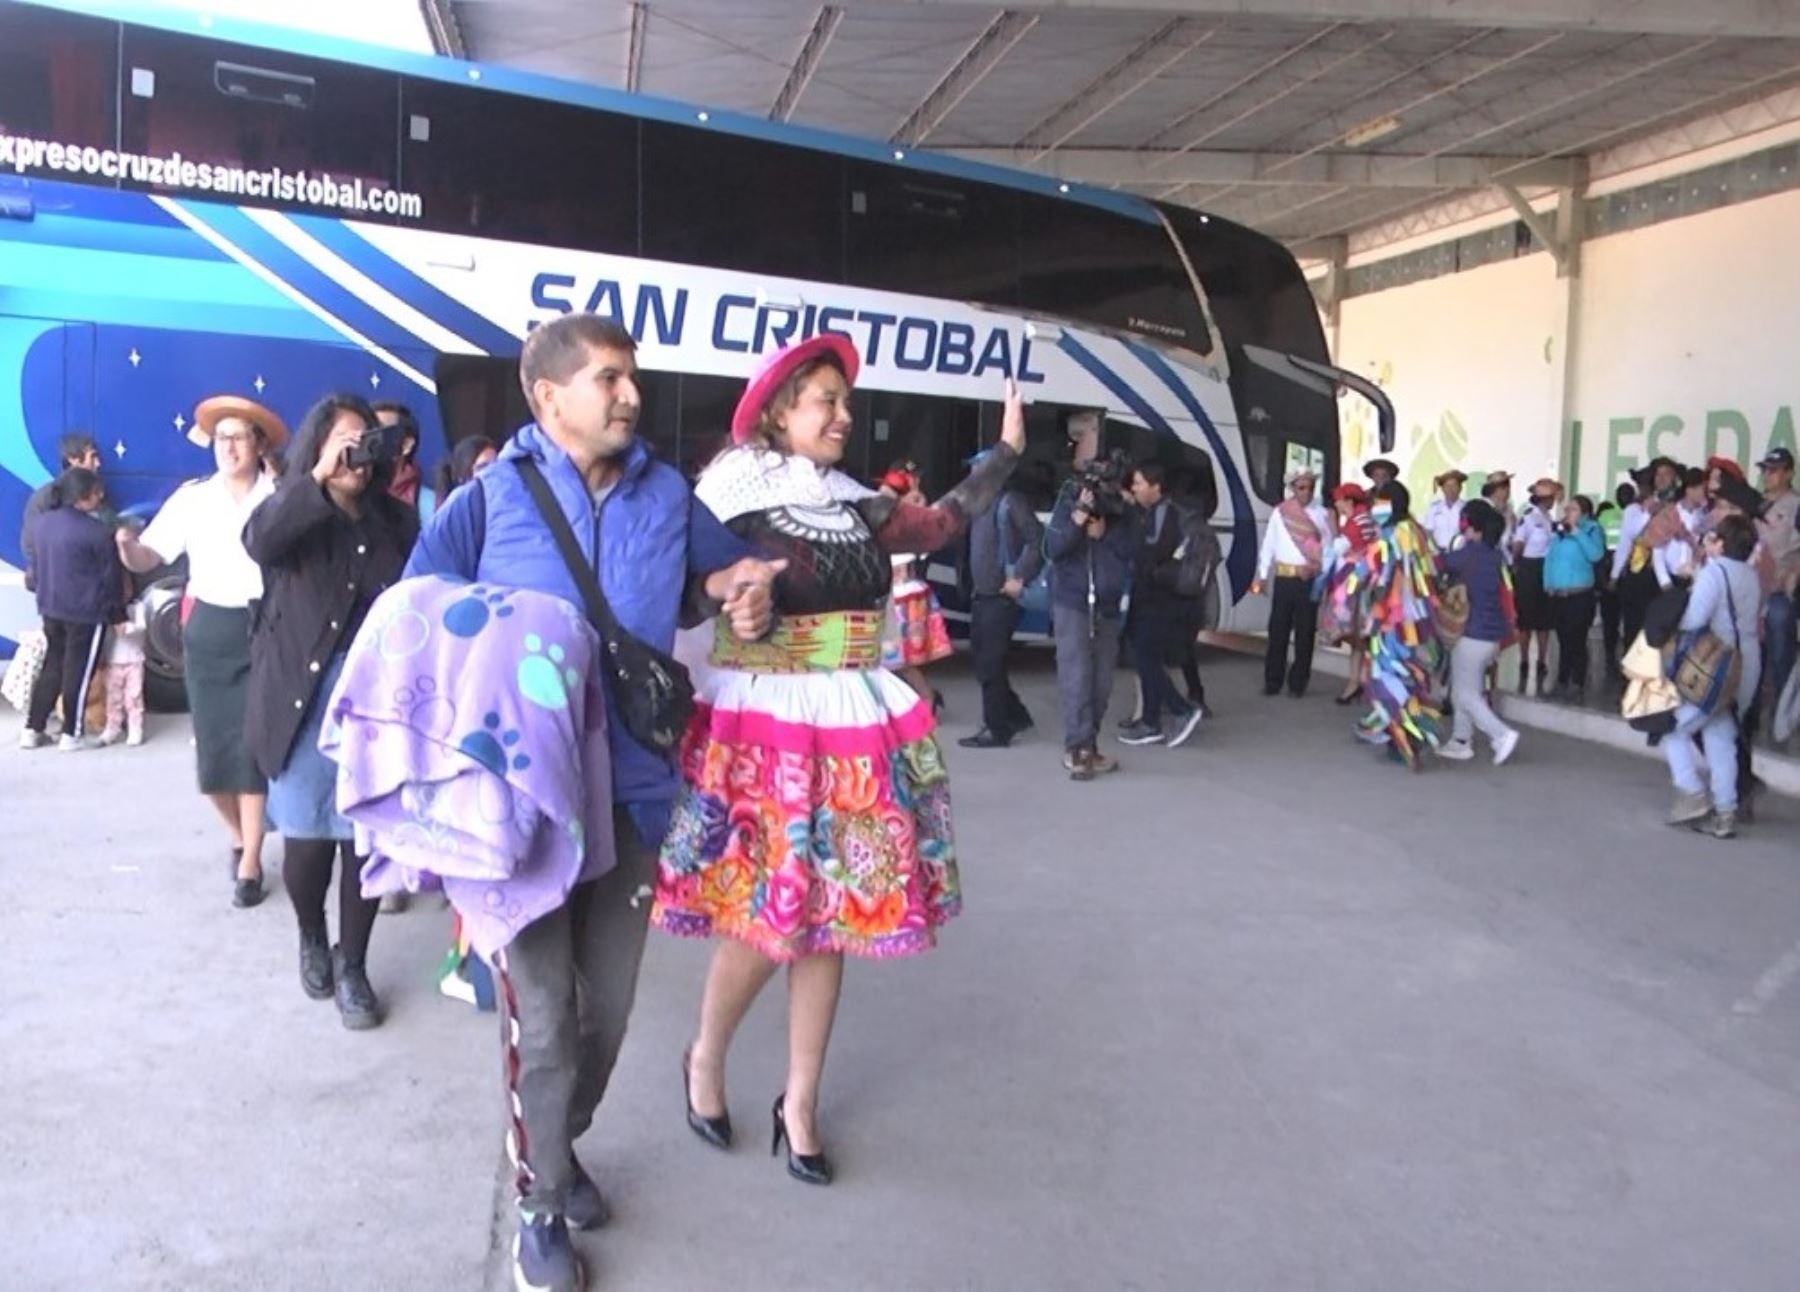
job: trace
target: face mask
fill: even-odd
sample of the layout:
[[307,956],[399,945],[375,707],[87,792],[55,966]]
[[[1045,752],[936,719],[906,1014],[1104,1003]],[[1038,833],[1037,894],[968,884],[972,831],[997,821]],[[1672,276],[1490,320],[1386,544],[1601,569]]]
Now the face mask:
[[1385,525],[1391,521],[1394,513],[1393,508],[1390,504],[1377,504],[1372,509],[1371,513],[1375,521],[1379,524]]

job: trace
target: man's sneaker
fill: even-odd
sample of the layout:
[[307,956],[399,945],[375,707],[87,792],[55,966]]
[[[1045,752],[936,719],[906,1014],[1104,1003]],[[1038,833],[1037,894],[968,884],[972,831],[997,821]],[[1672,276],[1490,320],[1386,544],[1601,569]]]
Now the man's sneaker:
[[92,743],[84,737],[69,735],[63,735],[59,740],[57,746],[58,752],[80,752],[89,750],[93,747]]
[[1737,813],[1728,811],[1720,811],[1714,813],[1707,821],[1703,827],[1706,833],[1717,839],[1726,840],[1736,838]]
[[1692,825],[1706,819],[1712,811],[1710,797],[1704,792],[1688,793],[1677,790],[1667,819],[1670,826]]
[[26,751],[41,749],[47,744],[47,738],[44,733],[27,728],[21,731],[19,741],[19,749]]
[[1166,738],[1159,727],[1154,727],[1140,721],[1121,731],[1118,736],[1119,742],[1131,746],[1142,746],[1163,743]]
[[572,1160],[572,1177],[565,1210],[568,1226],[573,1230],[588,1231],[604,1227],[611,1219],[610,1207],[601,1191],[576,1158]]
[[1205,716],[1204,707],[1196,706],[1176,720],[1175,732],[1168,740],[1169,747],[1179,747],[1187,742],[1196,732]]
[[1496,766],[1503,766],[1508,762],[1517,749],[1521,739],[1521,733],[1515,729],[1510,729],[1493,742],[1492,762]]
[[586,1287],[585,1270],[573,1247],[565,1218],[557,1215],[540,1216],[521,1211],[513,1249],[513,1282],[516,1292],[583,1292]]
[[1097,776],[1112,773],[1118,771],[1120,766],[1116,761],[1094,749],[1090,749],[1087,754],[1088,765],[1092,774]]
[[1438,748],[1438,757],[1454,761],[1468,761],[1473,759],[1475,752],[1470,742],[1466,740],[1458,740],[1454,739],[1446,742]]

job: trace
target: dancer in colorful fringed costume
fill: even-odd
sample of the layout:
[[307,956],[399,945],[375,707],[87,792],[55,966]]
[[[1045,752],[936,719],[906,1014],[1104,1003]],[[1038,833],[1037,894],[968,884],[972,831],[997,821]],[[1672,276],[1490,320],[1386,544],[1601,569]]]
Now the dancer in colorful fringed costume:
[[1437,568],[1428,536],[1410,516],[1410,493],[1400,481],[1388,481],[1373,490],[1371,516],[1377,528],[1376,536],[1335,582],[1328,595],[1351,600],[1350,614],[1360,618],[1368,637],[1369,675],[1363,691],[1371,707],[1358,724],[1357,735],[1368,743],[1387,745],[1396,757],[1417,771],[1426,746],[1438,746],[1443,718],[1431,702],[1431,690],[1445,659],[1434,621]]
[[1326,566],[1320,577],[1320,589],[1313,598],[1321,603],[1320,634],[1327,645],[1347,645],[1350,653],[1350,666],[1344,689],[1334,699],[1335,704],[1350,705],[1362,696],[1367,662],[1366,630],[1358,617],[1356,601],[1347,595],[1331,596],[1330,590],[1339,585],[1377,533],[1371,516],[1368,490],[1353,482],[1344,482],[1332,491],[1336,534],[1327,549]]
[[882,630],[892,583],[891,554],[936,551],[992,506],[1025,445],[1023,407],[1016,386],[1008,382],[1000,443],[942,502],[927,507],[868,490],[837,468],[851,436],[850,400],[860,358],[848,339],[828,333],[770,356],[752,378],[732,417],[733,446],[701,473],[695,496],[759,553],[787,562],[774,588],[778,620],[771,637],[752,644],[717,635],[708,668],[697,674],[698,705],[680,757],[684,784],[663,849],[651,921],[670,933],[719,937],[703,994],[698,1031],[683,1064],[689,1083],[688,1125],[710,1145],[731,1145],[724,1072],[732,1035],[777,968],[788,966],[788,1072],[773,1111],[775,1141],[788,1140],[787,1172],[807,1184],[829,1184],[833,1175],[816,1123],[820,1078],[839,997],[845,954],[876,958],[916,954],[933,946],[937,928],[960,910],[947,778],[928,695],[920,695],[881,665]]

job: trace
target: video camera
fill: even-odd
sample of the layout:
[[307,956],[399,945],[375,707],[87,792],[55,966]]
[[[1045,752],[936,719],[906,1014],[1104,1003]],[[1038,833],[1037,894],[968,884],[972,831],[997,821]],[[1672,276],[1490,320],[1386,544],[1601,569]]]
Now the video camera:
[[396,455],[399,428],[376,425],[365,431],[359,442],[344,453],[343,459],[345,466],[354,469],[366,467],[378,468],[392,461]]
[[1127,506],[1126,490],[1132,475],[1130,462],[1122,450],[1116,449],[1103,457],[1096,457],[1077,467],[1071,482],[1080,494],[1084,492],[1092,498],[1092,506],[1087,509],[1093,516],[1110,519],[1123,515]]

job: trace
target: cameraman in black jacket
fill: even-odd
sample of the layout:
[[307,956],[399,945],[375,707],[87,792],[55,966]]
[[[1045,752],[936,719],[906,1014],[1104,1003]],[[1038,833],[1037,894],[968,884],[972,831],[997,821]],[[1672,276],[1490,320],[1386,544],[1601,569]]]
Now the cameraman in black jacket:
[[[1126,631],[1142,692],[1141,719],[1118,734],[1121,743],[1134,746],[1166,743],[1176,748],[1190,739],[1202,719],[1202,708],[1183,699],[1170,681],[1164,665],[1194,618],[1180,589],[1183,547],[1196,523],[1205,523],[1166,497],[1167,472],[1159,462],[1144,462],[1133,469],[1128,490],[1138,513],[1141,540],[1136,554],[1129,616]],[[1165,710],[1174,728],[1167,734],[1162,727]]]
[[1130,584],[1139,542],[1138,527],[1124,493],[1124,467],[1116,458],[1089,462],[1064,486],[1046,530],[1045,551],[1051,565],[1051,598],[1059,689],[1065,726],[1064,765],[1074,780],[1085,781],[1117,769],[1117,762],[1098,752],[1097,739],[1111,691],[1122,628],[1122,603]]

